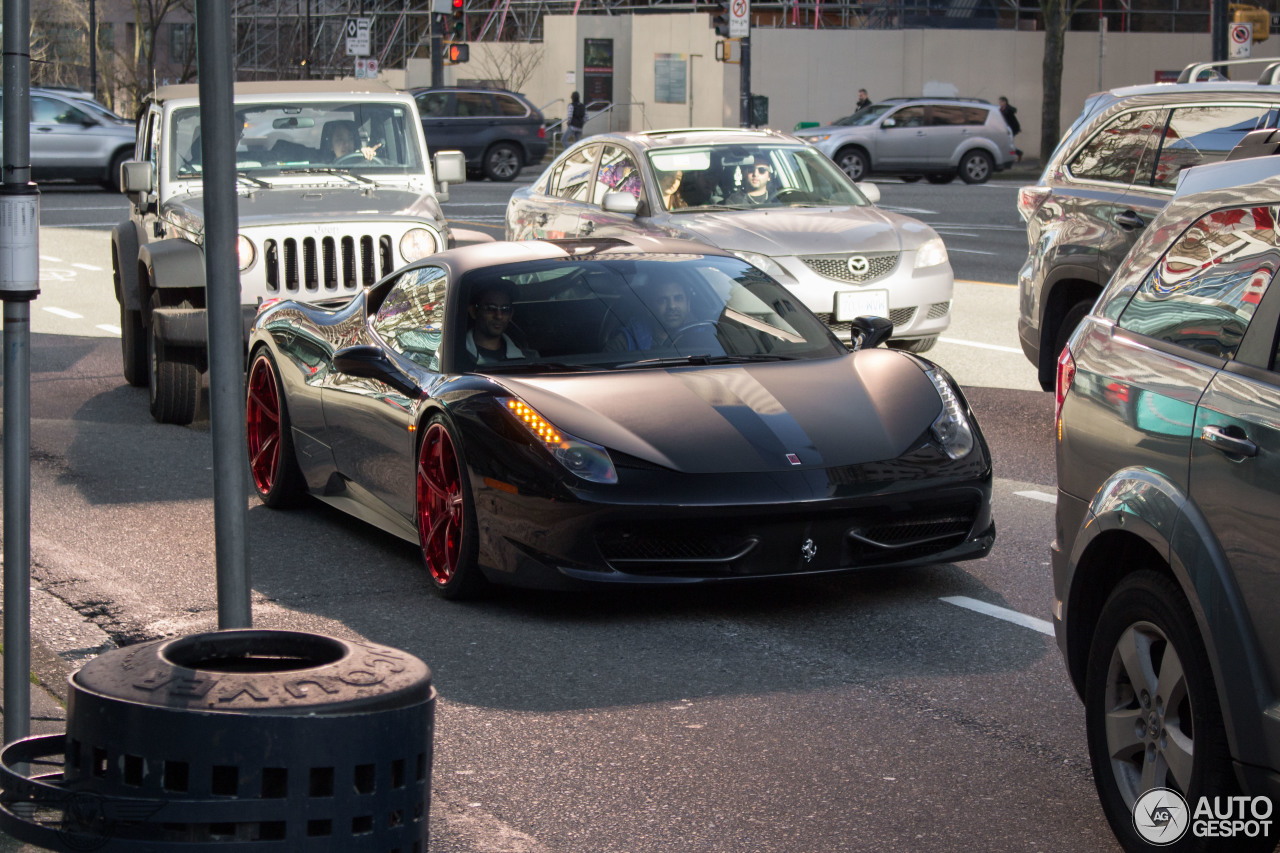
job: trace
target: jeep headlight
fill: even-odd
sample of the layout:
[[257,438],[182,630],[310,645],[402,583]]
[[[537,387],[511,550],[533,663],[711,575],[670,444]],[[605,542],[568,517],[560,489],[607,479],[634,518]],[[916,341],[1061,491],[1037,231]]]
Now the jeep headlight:
[[439,250],[439,243],[435,235],[427,229],[421,228],[414,228],[407,231],[400,240],[399,249],[402,257],[407,261],[414,261],[433,254]]
[[794,281],[793,277],[779,264],[772,257],[759,253],[734,251],[733,254],[764,272],[771,277],[779,281]]
[[239,268],[239,272],[243,273],[249,269],[253,265],[256,258],[256,250],[253,244],[248,238],[243,235],[238,235],[237,248]]
[[914,268],[919,269],[941,265],[948,261],[948,255],[943,241],[939,236],[923,242],[916,251],[916,256]]
[[960,400],[947,377],[937,367],[925,371],[941,398],[943,409],[930,427],[930,432],[938,447],[950,458],[954,460],[962,458],[971,452],[975,444],[974,433]]

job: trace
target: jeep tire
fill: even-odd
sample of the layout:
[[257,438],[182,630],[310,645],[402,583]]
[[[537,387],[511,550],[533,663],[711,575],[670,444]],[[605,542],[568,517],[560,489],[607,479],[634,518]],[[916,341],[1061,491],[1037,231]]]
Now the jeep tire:
[[153,419],[159,423],[189,425],[194,421],[199,402],[201,373],[193,355],[183,351],[168,351],[163,341],[159,340],[154,321],[147,336],[150,373],[149,382],[150,411]]
[[143,387],[148,385],[149,367],[149,357],[147,337],[147,331],[143,323],[141,311],[128,309],[121,305],[120,313],[121,342],[123,374],[127,382],[133,387]]

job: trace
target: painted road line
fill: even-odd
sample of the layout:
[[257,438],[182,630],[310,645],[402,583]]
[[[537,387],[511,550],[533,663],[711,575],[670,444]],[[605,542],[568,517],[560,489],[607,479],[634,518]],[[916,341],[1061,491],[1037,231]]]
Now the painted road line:
[[50,256],[39,255],[39,260],[48,262],[53,263],[62,263],[62,259]]
[[98,329],[107,332],[116,336],[120,336],[122,332],[119,327],[109,324],[99,324],[94,327]]
[[55,307],[42,306],[42,309],[47,312],[67,319],[83,319],[82,315],[63,309]]
[[103,268],[89,264],[79,263],[72,263],[71,266],[78,269],[89,271],[98,272],[103,270]]
[[[947,247],[948,252],[953,252],[984,255],[990,256],[994,256],[1000,253],[989,251],[959,248],[952,246]],[[947,236],[957,236],[948,234]]]
[[919,215],[925,215],[936,216],[941,212],[917,208],[899,206],[881,205],[876,205],[881,209],[889,210],[897,212]]
[[939,227],[935,227],[935,230],[943,236],[949,236],[953,237],[960,236],[972,238],[980,238],[979,234],[962,231],[958,231],[950,228]]
[[1025,231],[1024,226],[1017,226],[994,224],[962,223],[931,223],[931,227],[936,229],[951,228],[963,228],[977,230],[1019,232]]
[[1019,348],[968,341],[939,336],[939,341],[941,342],[973,347],[1003,352],[1021,354],[1022,350]]
[[81,228],[86,229],[109,228],[114,227],[115,223],[105,222],[91,222],[89,223],[60,223],[56,224],[42,223],[40,228]]
[[940,600],[975,612],[1028,628],[1050,636],[1055,635],[1052,623],[1046,620],[1031,616],[1006,608],[994,605],[975,599],[963,596],[941,597]]
[[1036,491],[1016,491],[1015,495],[1027,498],[1034,500],[1052,504],[1056,504],[1056,496],[1052,494]]

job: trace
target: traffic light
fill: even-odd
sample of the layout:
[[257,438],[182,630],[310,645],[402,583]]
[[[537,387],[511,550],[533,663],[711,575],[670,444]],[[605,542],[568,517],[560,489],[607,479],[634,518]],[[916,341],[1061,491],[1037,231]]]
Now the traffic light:
[[451,25],[452,39],[455,41],[462,41],[466,39],[464,12],[464,0],[452,0],[452,21]]
[[729,34],[729,12],[727,3],[721,2],[713,5],[711,12],[711,23],[716,35],[722,38],[728,38]]
[[1270,12],[1255,5],[1239,3],[1230,3],[1229,7],[1232,23],[1253,23],[1252,42],[1260,42],[1269,39],[1269,33],[1271,16]]
[[444,65],[451,65],[465,63],[469,61],[469,45],[464,43],[452,43],[445,46]]

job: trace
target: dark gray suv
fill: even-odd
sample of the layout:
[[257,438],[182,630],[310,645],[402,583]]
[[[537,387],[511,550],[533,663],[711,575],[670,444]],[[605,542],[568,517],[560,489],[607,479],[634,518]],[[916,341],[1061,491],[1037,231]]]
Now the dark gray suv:
[[410,90],[417,103],[428,146],[432,155],[439,150],[462,150],[469,169],[495,181],[511,181],[518,175],[523,167],[540,163],[545,155],[548,145],[543,114],[521,94],[498,89],[455,87],[442,87]]
[[1019,334],[1024,354],[1036,366],[1041,387],[1052,390],[1055,362],[1066,341],[1150,220],[1168,203],[1184,168],[1223,160],[1250,130],[1275,126],[1280,104],[1280,84],[1218,81],[1129,87],[1092,95],[1053,154],[1037,184],[1020,189],[1017,208],[1027,227],[1028,256],[1019,272]]
[[1058,359],[1056,443],[1058,487],[1055,540],[1052,546],[1055,631],[1072,681],[1084,703],[1088,746],[1101,805],[1117,837],[1128,851],[1150,851],[1155,843],[1173,850],[1271,850],[1280,838],[1280,816],[1272,809],[1280,794],[1280,455],[1280,233],[1280,156],[1203,166],[1190,171],[1172,202],[1152,220]]

